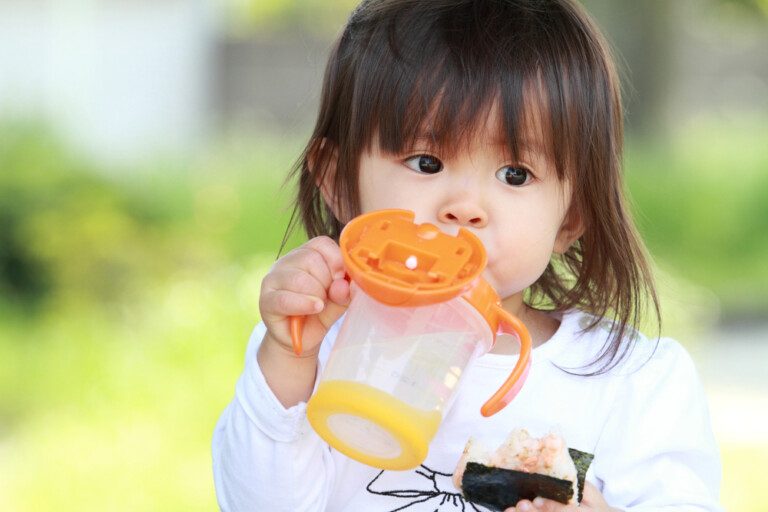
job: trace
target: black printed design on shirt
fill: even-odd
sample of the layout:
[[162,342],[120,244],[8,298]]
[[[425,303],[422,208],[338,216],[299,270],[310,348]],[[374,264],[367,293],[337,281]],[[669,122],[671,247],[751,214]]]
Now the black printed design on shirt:
[[382,480],[386,472],[381,470],[366,487],[367,492],[375,495],[384,496],[394,499],[401,500],[395,508],[387,510],[387,512],[398,512],[409,509],[416,511],[444,512],[442,511],[482,512],[486,509],[468,501],[454,487],[451,480],[452,474],[435,471],[424,465],[422,465],[413,472],[424,478],[423,486],[418,484],[419,489],[385,489]]

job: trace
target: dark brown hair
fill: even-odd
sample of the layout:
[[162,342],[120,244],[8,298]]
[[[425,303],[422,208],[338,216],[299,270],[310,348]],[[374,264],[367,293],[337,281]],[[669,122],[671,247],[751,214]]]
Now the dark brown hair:
[[[605,318],[612,318],[610,335],[595,363],[601,366],[589,375],[605,372],[626,356],[641,315],[649,304],[659,319],[658,301],[643,245],[636,232],[625,202],[621,175],[623,127],[620,86],[607,43],[594,23],[580,6],[571,0],[365,0],[353,13],[331,52],[324,79],[318,120],[310,140],[294,171],[300,183],[290,230],[301,220],[308,236],[327,235],[337,240],[344,222],[359,213],[358,161],[376,137],[382,150],[401,153],[424,128],[425,121],[436,146],[449,150],[465,139],[484,120],[491,106],[497,103],[512,156],[518,154],[527,111],[535,104],[547,120],[543,135],[560,180],[569,180],[573,188],[570,214],[581,216],[586,231],[562,257],[555,257],[528,292],[526,300],[532,307],[559,311],[576,307],[595,315],[589,330]],[[336,217],[320,192],[318,182],[325,182],[336,199]]]

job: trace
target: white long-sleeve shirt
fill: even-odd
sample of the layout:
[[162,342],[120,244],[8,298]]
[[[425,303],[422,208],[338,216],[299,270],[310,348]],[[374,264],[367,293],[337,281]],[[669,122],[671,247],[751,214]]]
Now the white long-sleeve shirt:
[[[486,511],[483,507],[466,501],[450,480],[468,437],[472,436],[494,450],[514,428],[524,428],[537,438],[553,431],[562,436],[570,447],[595,454],[586,478],[599,488],[608,504],[626,511],[719,511],[720,460],[712,431],[703,389],[689,355],[675,340],[663,339],[657,344],[640,336],[629,358],[606,374],[588,377],[567,374],[562,368],[584,373],[579,367],[593,360],[604,344],[609,326],[605,322],[588,332],[581,332],[591,319],[579,311],[566,312],[554,337],[532,351],[532,366],[522,391],[505,409],[488,419],[480,416],[480,407],[506,378],[517,360],[513,355],[484,354],[465,372],[455,401],[440,426],[422,466],[410,471],[382,471],[356,462],[333,450],[313,431],[306,418],[304,402],[285,410],[267,385],[255,356],[266,329],[261,323],[255,329],[248,344],[244,371],[237,384],[235,397],[220,417],[213,436],[213,469],[218,502],[223,511],[274,511],[383,512]],[[339,322],[329,332],[320,349],[320,369],[326,361],[338,332]]]

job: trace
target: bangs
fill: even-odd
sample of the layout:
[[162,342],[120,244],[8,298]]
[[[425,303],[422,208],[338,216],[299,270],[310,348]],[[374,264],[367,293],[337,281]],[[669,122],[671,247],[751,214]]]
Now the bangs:
[[[575,63],[580,46],[589,46],[588,40],[574,46],[573,35],[552,30],[553,18],[548,16],[546,29],[542,25],[542,12],[515,8],[514,14],[504,14],[505,2],[473,2],[448,5],[437,2],[415,2],[391,15],[373,10],[380,17],[374,24],[368,19],[364,55],[357,62],[350,110],[349,137],[357,138],[361,148],[369,148],[376,136],[383,151],[400,154],[426,139],[430,147],[448,155],[471,141],[485,126],[492,111],[498,116],[498,136],[506,141],[512,157],[518,156],[533,136],[555,165],[560,180],[565,177],[579,149],[574,135],[588,139],[591,135],[582,131],[590,108],[573,100],[588,96],[588,91],[567,90],[589,82],[578,78],[583,73]],[[562,21],[563,31],[573,32],[571,25]],[[494,11],[491,17],[484,10]]]

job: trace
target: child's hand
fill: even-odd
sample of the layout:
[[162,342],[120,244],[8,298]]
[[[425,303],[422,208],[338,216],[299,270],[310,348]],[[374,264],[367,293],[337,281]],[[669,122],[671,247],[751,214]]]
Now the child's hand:
[[329,237],[321,236],[312,239],[279,259],[262,282],[259,305],[261,316],[267,328],[267,338],[293,353],[292,344],[289,329],[289,316],[306,315],[302,339],[303,355],[309,356],[316,355],[320,343],[330,327],[344,312],[349,301],[349,284],[344,278],[343,262],[339,246]]
[[534,499],[533,502],[526,500],[521,500],[515,507],[511,507],[505,510],[505,512],[585,512],[589,511],[602,512],[621,512],[620,510],[609,506],[598,489],[589,482],[585,482],[583,498],[579,506],[575,505],[565,505],[555,501],[541,498]]

